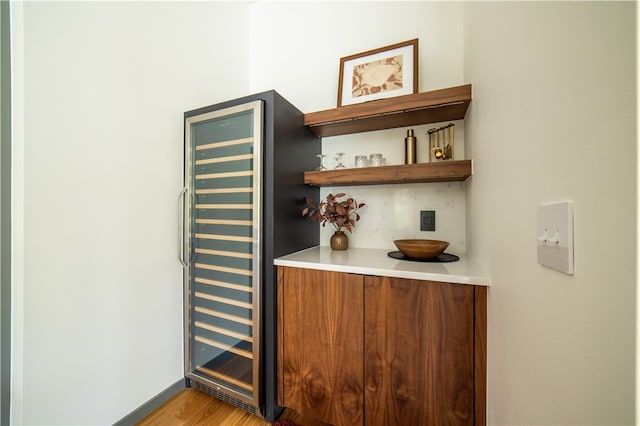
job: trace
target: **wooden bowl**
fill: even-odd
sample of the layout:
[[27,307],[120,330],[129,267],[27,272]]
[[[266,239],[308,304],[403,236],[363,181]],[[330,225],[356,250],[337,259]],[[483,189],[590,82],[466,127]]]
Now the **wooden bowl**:
[[434,258],[442,254],[449,244],[449,242],[436,240],[420,239],[403,239],[393,241],[396,246],[405,256],[417,259],[427,259]]

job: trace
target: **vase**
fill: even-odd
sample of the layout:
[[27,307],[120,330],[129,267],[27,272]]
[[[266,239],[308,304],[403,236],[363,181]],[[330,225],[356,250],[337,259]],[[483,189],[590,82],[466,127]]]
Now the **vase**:
[[342,231],[335,231],[330,240],[330,245],[333,250],[346,250],[348,247],[348,236]]

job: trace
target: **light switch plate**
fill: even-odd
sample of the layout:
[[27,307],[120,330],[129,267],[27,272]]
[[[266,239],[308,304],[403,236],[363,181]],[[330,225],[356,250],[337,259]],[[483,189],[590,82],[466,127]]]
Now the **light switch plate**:
[[568,201],[556,203],[539,205],[538,210],[537,237],[537,255],[538,263],[544,266],[572,275],[574,274],[574,211],[573,202]]

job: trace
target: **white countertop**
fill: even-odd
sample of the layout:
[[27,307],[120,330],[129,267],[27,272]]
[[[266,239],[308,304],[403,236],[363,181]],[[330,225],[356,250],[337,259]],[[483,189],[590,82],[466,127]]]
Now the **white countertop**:
[[490,278],[468,262],[464,255],[459,255],[460,260],[452,262],[440,263],[417,262],[395,259],[386,255],[394,249],[380,249],[350,248],[344,251],[334,251],[328,246],[317,246],[275,259],[275,265],[370,275],[383,276],[474,285],[490,286],[491,282]]

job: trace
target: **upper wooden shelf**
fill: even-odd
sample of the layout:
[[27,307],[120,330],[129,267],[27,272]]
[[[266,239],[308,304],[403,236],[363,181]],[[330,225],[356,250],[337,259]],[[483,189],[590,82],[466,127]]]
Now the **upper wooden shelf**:
[[319,186],[349,186],[362,185],[440,182],[463,181],[472,175],[472,160],[449,160],[430,163],[422,163],[360,168],[349,168],[320,171],[309,171],[304,173],[304,184]]
[[472,86],[468,84],[454,87],[378,100],[321,111],[304,114],[304,124],[320,137],[333,136],[416,125],[447,121],[459,120],[464,118],[472,97]]

